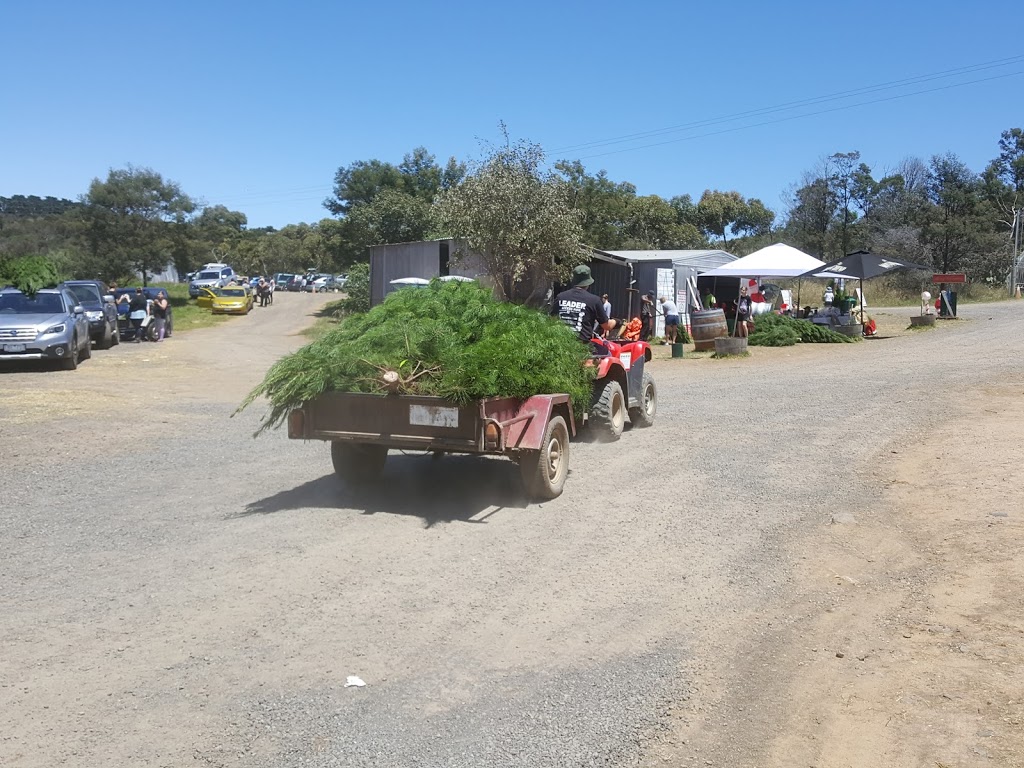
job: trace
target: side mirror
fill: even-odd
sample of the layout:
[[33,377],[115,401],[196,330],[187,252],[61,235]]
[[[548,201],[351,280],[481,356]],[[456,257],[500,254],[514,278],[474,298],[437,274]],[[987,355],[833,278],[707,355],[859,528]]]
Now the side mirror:
[[115,303],[115,298],[112,294],[108,294],[103,296],[104,303],[105,302],[111,304]]
[[72,310],[73,315],[79,315],[84,314],[84,307],[80,305],[75,305]]

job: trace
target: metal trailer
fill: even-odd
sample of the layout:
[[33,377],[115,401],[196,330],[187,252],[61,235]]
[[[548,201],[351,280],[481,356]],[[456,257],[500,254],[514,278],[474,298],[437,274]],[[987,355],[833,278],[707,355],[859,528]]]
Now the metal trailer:
[[503,455],[518,462],[526,492],[535,500],[553,499],[561,494],[568,471],[571,437],[575,435],[576,427],[568,394],[541,394],[525,399],[489,398],[461,405],[437,397],[423,396],[327,392],[288,413],[288,437],[294,439],[331,441],[332,463],[337,474],[350,483],[364,483],[377,477],[384,467],[389,449],[420,450],[437,454],[449,453]]

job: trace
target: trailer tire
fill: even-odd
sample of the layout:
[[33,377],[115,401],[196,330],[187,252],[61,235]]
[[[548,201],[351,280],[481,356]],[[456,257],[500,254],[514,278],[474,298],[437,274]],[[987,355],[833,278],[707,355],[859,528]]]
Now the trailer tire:
[[589,415],[597,439],[604,442],[612,442],[619,439],[624,428],[627,408],[623,390],[619,383],[612,379],[606,379],[597,385],[599,389],[595,394],[593,403]]
[[560,416],[553,416],[548,423],[543,437],[541,451],[524,451],[520,454],[519,463],[522,480],[528,495],[535,500],[548,500],[556,498],[561,495],[568,472],[570,452],[569,433],[565,420]]
[[331,448],[332,464],[337,475],[350,484],[364,483],[376,479],[380,474],[386,462],[388,451],[385,446],[359,444],[340,441],[332,441]]
[[630,421],[633,425],[640,428],[652,426],[657,410],[657,391],[653,377],[649,372],[644,371],[640,391],[640,405],[629,410]]

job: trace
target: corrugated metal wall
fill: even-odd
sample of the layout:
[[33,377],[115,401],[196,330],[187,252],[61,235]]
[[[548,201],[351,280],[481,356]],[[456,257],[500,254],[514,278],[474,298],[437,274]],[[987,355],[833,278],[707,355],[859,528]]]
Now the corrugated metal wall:
[[409,277],[429,279],[440,276],[441,258],[440,241],[422,241],[409,243],[379,245],[370,247],[371,307],[378,304],[396,287],[389,284],[392,280]]
[[387,294],[397,288],[389,283],[394,280],[409,277],[429,279],[449,275],[460,275],[476,279],[483,285],[489,285],[482,261],[473,254],[460,254],[459,241],[452,239],[370,246],[370,257],[371,307],[379,304]]
[[[590,263],[591,273],[595,282],[590,288],[591,292],[598,296],[607,293],[612,307],[612,316],[618,318],[627,318],[629,303],[629,293],[630,269],[627,264],[595,259]],[[634,313],[638,310],[638,298],[634,298],[633,303]],[[556,291],[564,289],[559,286]]]

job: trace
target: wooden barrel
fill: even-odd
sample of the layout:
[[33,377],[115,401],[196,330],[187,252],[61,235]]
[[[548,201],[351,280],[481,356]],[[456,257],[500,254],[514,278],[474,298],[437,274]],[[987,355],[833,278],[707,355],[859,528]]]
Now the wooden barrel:
[[691,334],[695,344],[695,351],[706,351],[715,349],[714,339],[729,336],[725,315],[723,309],[708,309],[710,310],[692,311],[691,316]]
[[721,337],[714,341],[716,357],[722,357],[747,354],[748,349],[748,341],[747,337]]

